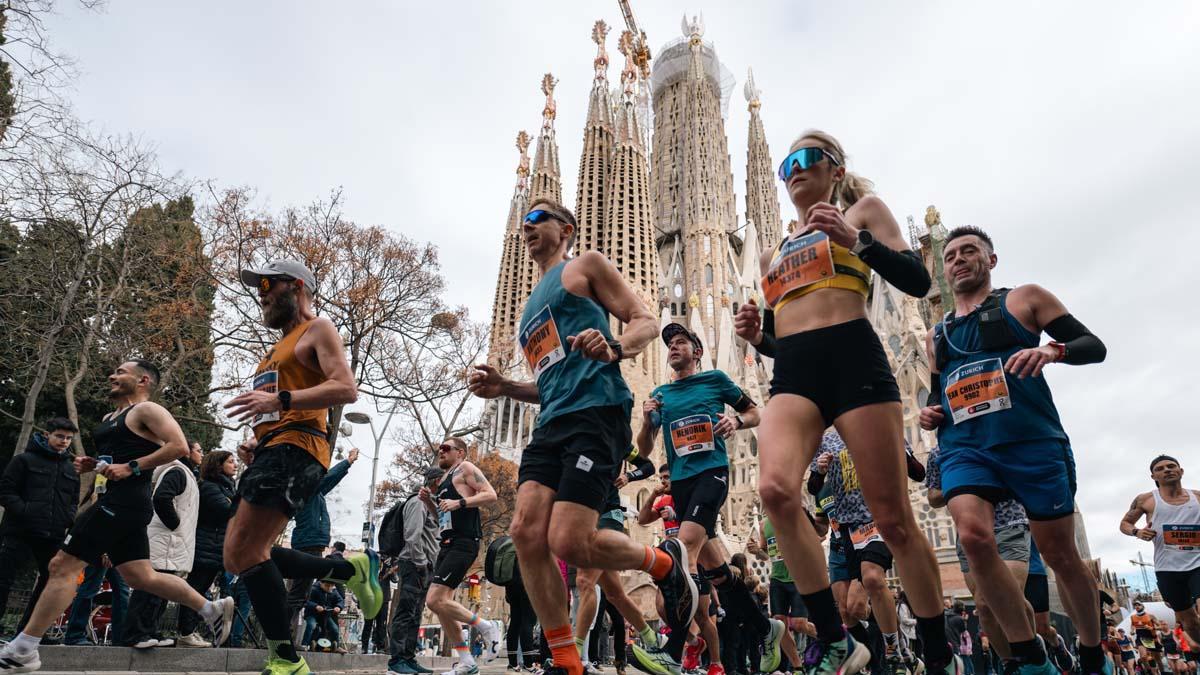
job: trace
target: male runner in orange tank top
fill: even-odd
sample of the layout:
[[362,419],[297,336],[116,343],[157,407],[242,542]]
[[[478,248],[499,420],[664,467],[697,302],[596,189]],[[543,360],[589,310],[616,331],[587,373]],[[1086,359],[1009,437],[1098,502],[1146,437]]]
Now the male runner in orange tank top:
[[287,611],[284,578],[328,580],[346,584],[357,598],[365,619],[375,618],[383,602],[383,592],[378,582],[379,558],[374,551],[348,556],[343,560],[329,559],[273,545],[297,510],[314,494],[330,463],[330,449],[325,427],[329,408],[356,401],[358,391],[337,330],[330,320],[316,316],[312,306],[317,279],[305,265],[295,260],[277,260],[257,269],[241,270],[241,283],[257,289],[265,325],[282,333],[281,339],[264,355],[251,382],[251,389],[226,403],[230,416],[251,424],[256,440],[239,445],[239,455],[248,466],[239,482],[237,511],[229,523],[224,546],[224,562],[229,571],[241,575],[269,645],[266,674],[305,675],[311,671],[294,649]]

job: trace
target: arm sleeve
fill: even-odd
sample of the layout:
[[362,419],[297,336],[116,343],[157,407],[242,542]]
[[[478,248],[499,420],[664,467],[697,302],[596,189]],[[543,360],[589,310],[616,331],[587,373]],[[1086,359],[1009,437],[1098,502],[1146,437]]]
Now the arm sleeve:
[[154,511],[165,526],[172,530],[179,527],[180,519],[174,506],[174,498],[183,492],[186,487],[186,479],[183,474],[184,469],[176,468],[169,470],[162,478],[154,492],[152,502]]
[[935,372],[931,372],[930,377],[930,390],[924,405],[932,407],[933,406],[941,405],[941,399],[942,387],[940,373]]
[[774,326],[774,319],[773,310],[766,309],[763,315],[761,328],[763,336],[759,345],[752,345],[761,355],[774,358],[776,354],[776,340]]
[[756,404],[732,379],[722,372],[723,380],[721,384],[721,395],[723,402],[730,406],[739,413],[744,412]]
[[1108,351],[1102,341],[1088,330],[1084,325],[1068,313],[1052,321],[1045,326],[1044,330],[1053,339],[1064,344],[1067,352],[1061,362],[1073,365],[1080,365],[1103,362]]
[[892,249],[877,240],[874,244],[862,250],[859,255],[860,259],[898,289],[908,295],[919,298],[924,296],[929,292],[932,282],[929,274],[919,256],[911,250],[899,252]]
[[630,482],[641,480],[648,478],[654,474],[654,466],[651,460],[638,456],[630,462],[636,467],[625,474]]
[[322,479],[319,485],[319,488],[322,494],[327,494],[333,490],[348,473],[351,463],[347,460],[343,460],[332,467]]
[[807,483],[807,489],[810,494],[816,496],[824,486],[826,475],[819,472],[820,471],[811,470],[809,476]]
[[25,482],[26,477],[25,462],[21,457],[17,456],[10,460],[3,473],[0,477],[0,506],[17,516],[23,515],[26,509],[26,502],[22,499],[20,488]]

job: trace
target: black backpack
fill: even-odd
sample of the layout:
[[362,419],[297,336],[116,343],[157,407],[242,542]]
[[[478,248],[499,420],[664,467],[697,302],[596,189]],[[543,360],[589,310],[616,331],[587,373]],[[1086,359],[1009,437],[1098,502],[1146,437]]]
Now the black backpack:
[[488,581],[499,586],[507,586],[520,578],[515,545],[510,536],[505,535],[497,538],[490,543],[485,553],[484,568],[484,574]]
[[406,499],[395,504],[387,511],[381,522],[378,534],[378,552],[382,555],[393,557],[399,555],[403,550],[405,545],[404,532],[404,523],[403,510],[410,500],[417,496],[412,495]]

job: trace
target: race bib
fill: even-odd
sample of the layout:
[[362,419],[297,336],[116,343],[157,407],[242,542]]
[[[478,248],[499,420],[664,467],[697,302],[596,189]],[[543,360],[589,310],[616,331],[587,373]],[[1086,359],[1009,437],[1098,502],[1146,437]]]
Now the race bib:
[[1167,524],[1162,527],[1163,541],[1165,545],[1174,547],[1179,550],[1195,550],[1200,548],[1200,524]]
[[715,445],[713,427],[711,419],[708,415],[692,415],[670,422],[670,431],[672,442],[676,456],[682,457],[699,452],[714,451]]
[[956,369],[948,376],[945,391],[954,424],[998,411],[1011,409],[1012,405],[1001,358],[993,358],[964,365]]
[[883,538],[879,533],[877,528],[874,522],[853,529],[850,534],[850,539],[854,549],[857,551],[865,548],[870,544],[874,542],[883,542]]
[[761,283],[765,300],[768,306],[774,307],[778,301],[793,291],[834,276],[834,267],[830,240],[824,232],[813,232],[784,242],[771,264]]
[[550,367],[566,358],[566,352],[551,311],[548,305],[531,318],[520,333],[519,342],[535,378]]
[[[276,394],[278,390],[278,372],[274,370],[270,370],[261,372],[255,375],[252,381],[252,388],[256,391],[260,391],[272,394]],[[280,420],[280,411],[257,414],[251,419],[251,426],[254,427],[264,423],[277,422]]]
[[784,559],[779,550],[776,537],[772,536],[767,539],[767,545],[768,553],[772,562],[783,562]]

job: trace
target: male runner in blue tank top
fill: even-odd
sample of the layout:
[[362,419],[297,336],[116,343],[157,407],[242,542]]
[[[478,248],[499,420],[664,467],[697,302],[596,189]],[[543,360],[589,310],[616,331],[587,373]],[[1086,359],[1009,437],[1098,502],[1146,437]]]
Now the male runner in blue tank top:
[[[991,271],[998,262],[990,236],[976,227],[959,227],[949,232],[943,254],[944,274],[954,294],[955,308],[927,335],[927,348],[933,372],[930,399],[920,413],[922,428],[938,431],[943,490],[974,576],[981,587],[987,587],[992,611],[1005,633],[1024,674],[1055,672],[1025,610],[1018,584],[1000,558],[994,533],[994,503],[1010,493],[1027,509],[1033,535],[1047,563],[1055,571],[1080,638],[1080,664],[1083,675],[1112,671],[1102,651],[1098,601],[1093,579],[1075,547],[1074,524],[1075,469],[1072,451],[1041,369],[1058,362],[1078,365],[1102,361],[1106,354],[1104,344],[1075,319],[1052,293],[1034,283],[996,292],[991,285]],[[1041,346],[1040,335],[1044,330],[1054,341]]]
[[[637,544],[626,535],[611,529],[597,529],[597,522],[632,440],[630,421],[633,397],[621,374],[619,361],[639,355],[657,334],[655,317],[605,256],[593,250],[569,258],[578,225],[573,214],[557,202],[536,200],[521,226],[528,254],[539,266],[542,277],[528,299],[519,327],[519,342],[536,381],[518,382],[505,377],[489,365],[479,365],[469,379],[469,389],[482,398],[505,396],[541,406],[531,441],[523,451],[518,476],[517,504],[511,528],[527,590],[550,647],[556,672],[582,675],[583,667],[574,639],[555,556],[576,567],[646,571],[658,583],[665,599],[667,624],[684,631],[697,605],[697,590],[688,573],[688,553],[676,540],[667,540],[656,548]],[[610,315],[625,325],[619,339],[614,339],[610,330]]]

